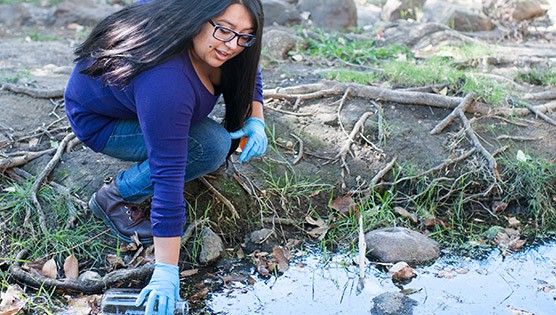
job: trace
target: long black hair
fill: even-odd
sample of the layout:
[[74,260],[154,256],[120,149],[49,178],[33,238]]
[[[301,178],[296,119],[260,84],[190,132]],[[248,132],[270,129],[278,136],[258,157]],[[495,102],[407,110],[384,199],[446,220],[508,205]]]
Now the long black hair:
[[198,34],[209,19],[221,15],[228,6],[235,3],[244,5],[249,13],[254,24],[254,34],[257,39],[254,45],[244,50],[241,54],[227,61],[221,66],[222,72],[221,87],[226,105],[224,124],[227,130],[232,131],[239,129],[251,112],[251,107],[261,49],[261,43],[264,20],[263,10],[260,0],[151,0],[151,1],[129,6],[106,17],[97,24],[83,43],[75,49],[76,60],[91,60],[89,67],[85,68],[81,73],[102,79],[105,84],[124,86],[138,74],[163,62],[176,54],[180,54],[192,47],[192,38]]

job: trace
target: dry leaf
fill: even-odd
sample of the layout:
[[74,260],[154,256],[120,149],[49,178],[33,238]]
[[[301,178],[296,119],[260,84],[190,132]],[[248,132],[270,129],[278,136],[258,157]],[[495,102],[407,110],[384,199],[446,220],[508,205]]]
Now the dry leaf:
[[500,213],[507,209],[508,203],[499,201],[494,201],[491,207],[492,211],[496,213]]
[[507,217],[508,223],[508,225],[511,227],[516,227],[521,225],[521,222],[514,217],[509,217],[508,219]]
[[74,254],[72,254],[66,258],[64,263],[63,270],[64,268],[64,273],[67,279],[77,279],[79,275],[79,270],[78,261]]
[[306,232],[312,237],[317,238],[320,240],[324,239],[324,238],[330,227],[321,219],[316,220],[307,215],[306,218],[307,223],[318,227],[311,229],[313,230]]
[[180,276],[184,277],[188,277],[194,275],[198,273],[199,269],[195,268],[197,269],[193,269],[185,270],[181,272],[180,271]]
[[395,207],[394,210],[395,212],[404,218],[408,218],[412,220],[415,223],[419,222],[418,221],[416,216],[414,215],[416,214],[411,213],[405,209],[401,207]]
[[8,286],[8,289],[4,292],[0,293],[0,315],[13,315],[18,313],[26,304],[27,300],[23,291],[17,284],[13,286]]
[[117,269],[121,267],[125,267],[126,266],[121,256],[112,254],[108,254],[106,257],[107,261],[110,263],[110,266],[112,270]]
[[329,206],[333,209],[337,211],[339,213],[343,215],[346,215],[353,207],[354,206],[352,197],[349,195],[344,195],[346,196],[339,197],[335,199],[331,202]]
[[42,274],[47,277],[49,278],[56,279],[57,277],[57,265],[54,259],[53,258],[45,262],[45,263],[42,268]]
[[282,272],[288,270],[289,268],[289,259],[291,258],[291,254],[288,250],[281,247],[275,247],[272,254],[277,263],[277,265],[278,271]]
[[81,295],[74,297],[68,297],[67,308],[63,314],[82,315],[97,314],[93,311],[99,308],[98,304],[101,298],[101,295],[85,295],[81,294]]

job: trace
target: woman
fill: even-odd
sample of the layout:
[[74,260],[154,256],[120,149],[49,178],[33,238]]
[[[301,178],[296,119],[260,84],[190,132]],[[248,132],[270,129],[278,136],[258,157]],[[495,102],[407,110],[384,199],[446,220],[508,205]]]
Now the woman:
[[[103,220],[122,239],[128,241],[135,232],[143,242],[154,242],[156,263],[150,282],[142,291],[137,301],[138,305],[146,301],[146,314],[152,314],[154,305],[158,304],[159,314],[172,314],[175,301],[179,296],[179,278],[178,261],[181,235],[185,220],[184,182],[216,170],[237,147],[239,139],[246,136],[248,140],[239,159],[244,162],[263,154],[267,146],[262,109],[262,80],[258,71],[263,23],[263,12],[260,0],[154,0],[136,4],[115,13],[100,21],[85,41],[76,48],[77,63],[68,83],[65,94],[66,112],[73,130],[79,139],[93,150],[118,158],[138,162],[134,166],[119,173],[114,181],[101,187],[93,196],[89,203],[92,212]],[[227,105],[223,126],[207,117],[222,94]],[[133,206],[145,200],[152,195],[150,218]]]

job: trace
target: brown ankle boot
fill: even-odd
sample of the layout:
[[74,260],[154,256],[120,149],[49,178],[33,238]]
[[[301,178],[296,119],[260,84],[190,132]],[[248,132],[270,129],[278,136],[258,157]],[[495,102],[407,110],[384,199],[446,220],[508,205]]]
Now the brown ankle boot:
[[148,211],[140,208],[136,205],[130,203],[123,199],[114,181],[110,183],[103,185],[92,197],[89,202],[89,206],[94,215],[103,220],[114,232],[121,240],[132,243],[131,237],[137,232],[139,239],[142,243],[149,244],[153,242],[152,231],[151,224]]

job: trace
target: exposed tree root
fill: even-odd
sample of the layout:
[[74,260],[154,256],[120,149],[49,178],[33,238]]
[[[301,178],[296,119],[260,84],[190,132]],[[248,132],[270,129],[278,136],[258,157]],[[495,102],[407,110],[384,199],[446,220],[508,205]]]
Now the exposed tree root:
[[5,82],[1,84],[0,89],[13,92],[21,94],[25,94],[35,98],[62,98],[64,94],[64,89],[58,89],[52,90],[35,88],[17,85]]
[[42,156],[50,154],[56,151],[56,149],[49,149],[45,150],[36,152],[33,151],[17,152],[12,153],[4,157],[0,158],[0,172],[1,172],[7,169],[16,167],[24,165],[30,161]]
[[41,274],[28,272],[21,267],[21,262],[28,256],[28,252],[24,250],[19,253],[15,259],[14,264],[10,266],[9,272],[14,279],[23,284],[38,289],[48,289],[55,288],[64,292],[71,293],[75,293],[82,292],[88,294],[96,294],[101,293],[106,289],[112,287],[119,287],[128,285],[137,280],[146,280],[151,276],[154,269],[154,264],[146,264],[137,268],[127,269],[120,269],[109,273],[102,277],[99,281],[72,279],[65,279],[61,280],[49,278]]
[[[304,100],[343,95],[349,87],[351,97],[356,97],[379,100],[403,104],[422,105],[443,108],[454,109],[462,102],[463,98],[429,93],[387,89],[373,86],[362,85],[354,83],[342,83],[324,80],[318,83],[284,88],[269,89],[264,91],[265,98],[284,99],[296,98],[296,109],[300,102]],[[527,115],[531,112],[526,108],[496,108],[484,103],[476,103],[468,108],[467,112],[486,115],[487,114],[495,114],[508,117],[512,115],[523,116]],[[546,113],[552,110],[556,109],[556,102],[533,106],[533,108],[541,113]]]
[[[75,138],[75,134],[72,132],[65,136],[65,137],[59,144],[55,154],[53,158],[49,162],[45,168],[37,177],[31,189],[30,196],[33,205],[35,209],[39,216],[39,224],[41,228],[43,233],[48,234],[48,229],[46,223],[46,218],[41,206],[39,202],[37,197],[38,191],[42,183],[60,161],[68,143],[74,138]],[[31,209],[27,207],[26,215],[24,221],[24,226],[32,228],[30,220],[31,214]]]
[[231,202],[216,189],[205,177],[206,176],[202,176],[198,179],[215,195],[215,197],[219,200],[231,211],[234,218],[236,219],[240,219],[239,213],[237,211]]

